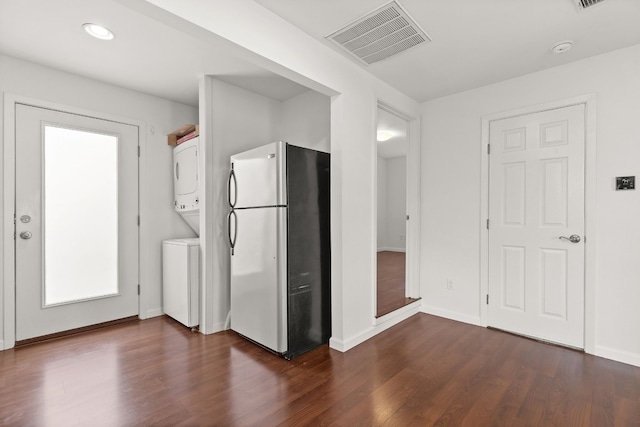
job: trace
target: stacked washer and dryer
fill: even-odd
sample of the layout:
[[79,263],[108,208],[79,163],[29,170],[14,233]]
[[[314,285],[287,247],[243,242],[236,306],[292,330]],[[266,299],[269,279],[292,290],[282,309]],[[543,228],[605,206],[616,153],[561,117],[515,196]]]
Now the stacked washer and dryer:
[[[164,313],[192,329],[199,325],[199,238],[184,238],[163,241],[162,249],[163,265],[163,309]],[[199,207],[200,195],[198,165],[199,137],[195,137],[175,147],[173,153],[174,205],[176,211],[195,233],[199,236],[199,228],[200,212]]]

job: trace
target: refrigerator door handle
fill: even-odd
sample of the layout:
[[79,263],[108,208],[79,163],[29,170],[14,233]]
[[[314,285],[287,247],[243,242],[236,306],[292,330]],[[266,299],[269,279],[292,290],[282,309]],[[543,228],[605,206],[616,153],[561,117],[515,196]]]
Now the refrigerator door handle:
[[[229,207],[234,208],[237,202],[237,180],[235,174],[235,172],[232,165],[229,176],[228,181],[228,197]],[[232,180],[233,180],[233,184],[234,194],[233,201],[232,203],[231,193]]]
[[[235,245],[237,237],[237,215],[235,212],[235,210],[231,210],[228,215],[227,220],[229,244],[231,249],[231,254],[233,257],[234,253]],[[231,227],[231,218],[233,214],[234,219],[233,224],[234,222],[234,229],[233,236],[232,238]]]

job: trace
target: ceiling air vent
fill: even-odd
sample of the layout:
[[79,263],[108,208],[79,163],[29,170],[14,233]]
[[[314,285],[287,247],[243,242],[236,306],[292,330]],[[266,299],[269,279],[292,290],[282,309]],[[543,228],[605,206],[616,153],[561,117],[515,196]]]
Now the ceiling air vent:
[[428,36],[396,1],[392,1],[364,16],[345,27],[325,37],[345,49],[361,61],[367,64],[371,64],[386,59],[431,40]]
[[605,0],[573,0],[580,11],[592,6],[593,6],[604,1]]

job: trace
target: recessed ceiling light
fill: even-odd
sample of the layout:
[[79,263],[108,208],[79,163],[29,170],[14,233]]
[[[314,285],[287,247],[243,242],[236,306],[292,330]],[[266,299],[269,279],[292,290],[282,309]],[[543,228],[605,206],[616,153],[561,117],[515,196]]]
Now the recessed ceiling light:
[[564,53],[568,51],[572,48],[573,42],[574,41],[563,41],[558,43],[551,48],[551,51],[555,54],[560,54]]
[[378,131],[377,134],[377,141],[382,142],[386,141],[393,137],[393,135],[391,132],[385,131]]
[[114,34],[107,28],[97,24],[91,23],[86,23],[82,25],[84,29],[89,35],[102,40],[111,40],[114,38]]

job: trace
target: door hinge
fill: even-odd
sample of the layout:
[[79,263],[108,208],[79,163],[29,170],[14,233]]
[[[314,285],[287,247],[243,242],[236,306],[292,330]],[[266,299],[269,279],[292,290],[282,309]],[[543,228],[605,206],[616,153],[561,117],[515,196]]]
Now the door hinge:
[[410,218],[410,216],[408,215],[406,215],[406,220],[409,220]]
[[489,302],[489,294],[486,294],[486,303],[488,306]]
[[487,147],[487,154],[490,155],[490,144],[488,144]]
[[487,219],[486,222],[486,227],[488,231],[489,229],[489,219]]
[[141,157],[141,149],[139,145],[138,144],[137,149],[138,157]]
[[138,215],[137,218],[137,225],[139,226],[141,221],[140,219],[140,215]]
[[140,286],[138,283],[137,288],[137,294],[140,295]]

